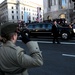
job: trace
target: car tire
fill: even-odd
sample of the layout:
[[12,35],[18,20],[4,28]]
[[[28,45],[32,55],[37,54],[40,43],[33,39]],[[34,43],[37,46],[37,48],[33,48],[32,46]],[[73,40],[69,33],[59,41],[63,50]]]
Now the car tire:
[[67,40],[69,38],[69,34],[66,32],[64,32],[61,34],[61,38],[65,40]]

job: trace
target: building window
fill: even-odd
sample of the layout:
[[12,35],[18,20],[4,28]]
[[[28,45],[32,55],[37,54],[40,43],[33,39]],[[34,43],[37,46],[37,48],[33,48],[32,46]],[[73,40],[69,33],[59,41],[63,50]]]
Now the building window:
[[25,6],[24,9],[25,11]]
[[18,21],[18,17],[17,15],[17,19]]
[[59,5],[59,9],[63,8],[62,7],[62,0],[58,0]]
[[64,9],[66,5],[66,0],[62,0],[62,9]]
[[18,11],[15,12],[18,14]]
[[14,11],[11,12],[14,13]]
[[62,6],[65,6],[66,4],[66,0],[62,0]]
[[60,0],[59,1],[59,5],[61,6],[62,5],[62,1]]
[[50,4],[52,7],[52,0],[50,0]]
[[13,7],[12,8],[13,10]]
[[17,9],[18,9],[17,5],[16,8]]
[[14,20],[14,16],[12,16],[13,21]]
[[21,14],[23,14],[23,11],[21,11]]
[[28,14],[31,15],[31,13]]
[[54,5],[56,5],[56,0],[54,0]]
[[50,0],[48,0],[48,6],[50,9]]
[[35,19],[33,16],[33,21]]
[[22,14],[22,18],[23,20],[23,16]]
[[70,4],[71,2],[71,0],[70,0]]

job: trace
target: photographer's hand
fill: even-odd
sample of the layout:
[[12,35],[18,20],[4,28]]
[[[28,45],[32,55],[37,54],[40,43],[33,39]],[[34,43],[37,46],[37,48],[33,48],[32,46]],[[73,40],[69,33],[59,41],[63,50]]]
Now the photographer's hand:
[[21,39],[25,44],[30,41],[30,38],[25,34],[25,30],[23,29],[21,32],[22,39],[21,37]]

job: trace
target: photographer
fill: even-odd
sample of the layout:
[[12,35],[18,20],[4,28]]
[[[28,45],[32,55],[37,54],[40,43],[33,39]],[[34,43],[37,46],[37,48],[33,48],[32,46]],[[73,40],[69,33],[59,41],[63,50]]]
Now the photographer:
[[25,43],[29,50],[30,55],[26,54],[25,53],[25,49],[24,49],[20,47],[15,45],[15,44],[17,40],[17,34],[16,27],[17,29],[17,24],[11,23],[8,24],[1,28],[1,35],[3,44],[0,48],[0,69],[4,75],[28,75],[27,69],[35,67],[42,66],[43,64],[43,60],[42,55],[37,42],[32,41],[24,34],[24,30],[21,30],[22,41]]

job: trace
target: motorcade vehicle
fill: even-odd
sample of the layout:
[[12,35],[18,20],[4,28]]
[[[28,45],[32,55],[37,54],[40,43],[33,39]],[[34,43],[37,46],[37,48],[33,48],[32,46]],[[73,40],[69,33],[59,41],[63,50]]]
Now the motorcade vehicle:
[[[24,30],[26,30],[25,32],[27,35],[27,32],[29,37],[33,37],[46,36],[52,36],[53,32],[52,34],[52,25],[54,24],[50,23],[32,23],[28,24],[27,28]],[[69,26],[64,26],[66,27],[59,25],[58,24],[59,37],[62,39],[70,39],[73,35],[73,31],[70,27],[69,29]]]

